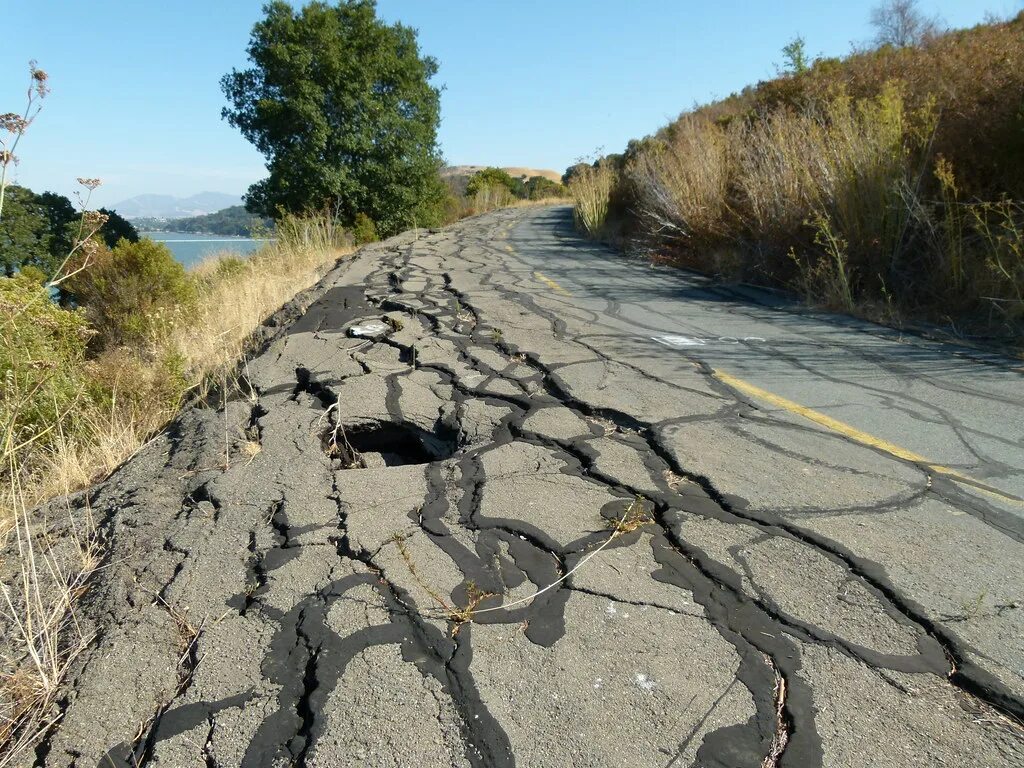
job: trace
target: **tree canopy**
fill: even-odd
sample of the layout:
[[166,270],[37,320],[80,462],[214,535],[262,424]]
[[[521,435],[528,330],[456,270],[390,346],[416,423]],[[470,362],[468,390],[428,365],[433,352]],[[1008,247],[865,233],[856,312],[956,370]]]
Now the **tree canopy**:
[[899,48],[920,44],[930,37],[933,37],[939,33],[941,25],[937,18],[927,16],[919,9],[917,0],[886,0],[871,10],[870,24],[876,29],[875,44],[879,46],[890,45]]
[[440,111],[440,93],[429,81],[439,69],[435,59],[420,54],[415,30],[400,24],[388,25],[377,18],[374,0],[343,0],[335,6],[315,1],[296,11],[288,3],[275,0],[264,7],[265,17],[254,26],[247,51],[252,67],[225,75],[220,83],[229,103],[221,114],[266,156],[269,177],[251,186],[245,198],[249,211],[270,216],[330,209],[351,225],[359,212],[373,219],[384,236],[411,225],[437,223],[444,192],[438,173],[440,161],[436,135]]

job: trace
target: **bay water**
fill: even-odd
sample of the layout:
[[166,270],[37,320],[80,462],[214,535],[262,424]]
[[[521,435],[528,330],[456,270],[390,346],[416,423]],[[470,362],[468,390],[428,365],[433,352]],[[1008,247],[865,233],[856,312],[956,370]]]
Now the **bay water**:
[[265,239],[261,239],[178,232],[140,232],[140,235],[165,244],[178,261],[188,268],[212,254],[229,252],[241,256],[247,256],[270,241]]

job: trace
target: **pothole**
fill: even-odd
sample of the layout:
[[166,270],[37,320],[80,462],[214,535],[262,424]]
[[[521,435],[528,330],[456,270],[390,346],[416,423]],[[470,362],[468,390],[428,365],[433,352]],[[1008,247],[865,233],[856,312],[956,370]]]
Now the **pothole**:
[[330,428],[323,437],[324,449],[328,456],[337,460],[343,469],[381,468],[386,467],[425,464],[451,457],[455,451],[455,442],[436,434],[427,432],[411,425],[391,423],[378,424],[347,428]]

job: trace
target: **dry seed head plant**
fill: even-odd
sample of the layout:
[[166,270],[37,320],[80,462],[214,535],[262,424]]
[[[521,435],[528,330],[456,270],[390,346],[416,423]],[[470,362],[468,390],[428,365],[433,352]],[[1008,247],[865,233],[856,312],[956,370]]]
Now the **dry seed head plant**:
[[26,105],[22,113],[8,113],[0,114],[0,215],[2,217],[9,167],[17,162],[16,149],[22,137],[38,115],[42,107],[42,103],[50,91],[47,73],[38,68],[36,61],[29,61],[29,83],[26,93]]

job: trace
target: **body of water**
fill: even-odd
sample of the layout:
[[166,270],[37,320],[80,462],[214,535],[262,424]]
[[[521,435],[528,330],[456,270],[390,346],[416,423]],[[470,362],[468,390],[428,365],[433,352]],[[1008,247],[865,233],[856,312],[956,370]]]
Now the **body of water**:
[[167,245],[177,260],[187,268],[215,253],[230,252],[245,256],[256,250],[269,241],[264,239],[258,239],[189,233],[167,232],[140,232],[141,235]]

